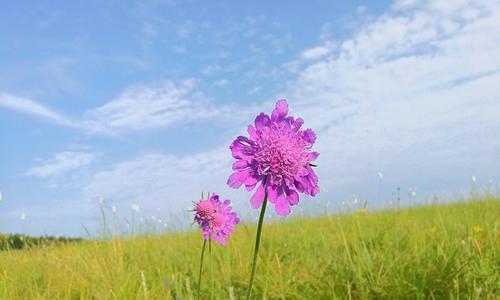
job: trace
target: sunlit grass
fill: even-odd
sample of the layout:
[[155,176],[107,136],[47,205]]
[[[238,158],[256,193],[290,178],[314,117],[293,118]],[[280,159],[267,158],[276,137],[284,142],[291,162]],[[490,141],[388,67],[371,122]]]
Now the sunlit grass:
[[[457,204],[374,212],[362,210],[347,216],[322,217],[311,219],[291,219],[285,222],[265,224],[257,275],[254,284],[253,299],[441,299],[494,299],[500,295],[500,241],[499,237],[500,199],[489,198]],[[0,299],[195,299],[201,241],[200,232],[194,232],[77,243],[45,248],[0,252]],[[238,226],[227,247],[215,247],[207,260],[202,291],[206,300],[210,288],[215,299],[238,299],[244,296],[248,281],[256,226],[243,224]]]

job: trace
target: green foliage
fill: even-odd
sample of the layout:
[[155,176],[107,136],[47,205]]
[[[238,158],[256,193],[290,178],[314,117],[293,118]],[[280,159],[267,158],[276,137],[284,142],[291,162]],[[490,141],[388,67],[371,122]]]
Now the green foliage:
[[0,234],[0,251],[5,250],[13,250],[26,249],[34,247],[40,247],[57,245],[65,243],[76,242],[82,241],[82,238],[56,237],[51,236],[31,237],[26,235],[16,234]]
[[[492,198],[479,201],[449,205],[402,209],[397,211],[360,212],[347,216],[328,216],[312,219],[293,218],[264,225],[258,266],[252,299],[498,299],[500,292],[500,241],[499,237],[500,201]],[[86,241],[51,247],[33,248],[27,251],[0,251],[0,299],[195,299],[200,253],[203,242],[198,232],[189,232],[155,237],[117,238],[107,241]],[[240,299],[245,295],[250,273],[256,226],[241,224],[227,247],[215,247],[206,258],[207,263],[203,273],[202,299]]]

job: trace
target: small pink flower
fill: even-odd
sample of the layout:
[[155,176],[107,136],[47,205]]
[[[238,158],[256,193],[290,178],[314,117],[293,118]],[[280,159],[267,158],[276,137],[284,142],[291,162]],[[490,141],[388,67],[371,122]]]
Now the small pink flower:
[[195,204],[195,215],[194,219],[199,225],[202,231],[204,240],[211,238],[224,246],[226,245],[226,241],[234,231],[234,225],[240,223],[236,213],[232,211],[230,204],[230,200],[220,201],[217,194],[213,193],[208,201],[202,199]]

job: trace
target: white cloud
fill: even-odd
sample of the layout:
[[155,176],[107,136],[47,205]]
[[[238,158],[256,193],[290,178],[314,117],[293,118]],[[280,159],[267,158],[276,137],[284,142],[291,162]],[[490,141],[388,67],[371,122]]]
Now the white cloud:
[[229,82],[229,81],[225,79],[221,79],[216,81],[215,80],[214,85],[219,86],[224,86],[228,84]]
[[[197,79],[188,79],[176,82],[165,80],[157,81],[149,84],[135,85],[127,88],[115,98],[96,108],[88,110],[78,119],[73,120],[48,108],[41,104],[32,100],[7,94],[0,94],[0,106],[46,119],[60,125],[77,128],[88,133],[97,134],[115,135],[132,130],[142,130],[156,128],[165,128],[173,125],[197,121],[217,119],[223,121],[233,120],[243,115],[248,110],[233,104],[215,105],[210,97],[206,96],[199,90]],[[213,83],[218,86],[225,86],[228,82],[225,78]]]
[[95,159],[96,155],[92,153],[70,151],[66,151],[55,154],[51,159],[44,162],[40,165],[30,168],[26,173],[26,175],[44,178],[56,176],[75,170],[88,165]]
[[214,65],[208,65],[203,68],[201,72],[205,75],[207,76],[211,76],[215,75],[224,71],[224,68],[221,66],[216,64]]
[[9,109],[28,114],[45,119],[58,124],[66,126],[76,126],[76,123],[71,120],[63,115],[55,111],[32,100],[25,98],[4,93],[0,93],[0,106]]
[[248,92],[248,95],[254,95],[259,93],[262,89],[262,87],[260,86],[256,86],[252,87]]
[[85,122],[87,127],[95,131],[120,130],[135,130],[159,127],[165,127],[174,123],[191,121],[211,118],[218,114],[218,110],[212,105],[207,97],[197,90],[196,81],[191,79],[175,83],[171,81],[161,81],[148,85],[141,85],[130,87],[125,90],[116,98],[100,107],[93,109],[85,114]]
[[359,14],[362,14],[366,12],[367,8],[366,6],[362,5],[361,5],[356,8],[356,12]]
[[415,5],[416,5],[417,1],[415,0],[396,0],[398,1],[394,1],[394,3],[393,7],[399,9],[406,9]]
[[312,48],[304,50],[300,55],[301,59],[306,60],[316,60],[323,57],[331,52],[331,49],[328,48],[323,46],[319,46],[319,47]]

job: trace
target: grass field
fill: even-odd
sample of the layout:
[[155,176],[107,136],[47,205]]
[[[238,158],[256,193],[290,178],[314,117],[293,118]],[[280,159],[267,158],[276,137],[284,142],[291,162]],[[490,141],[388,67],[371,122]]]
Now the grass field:
[[[456,204],[404,209],[398,211],[360,212],[351,215],[323,217],[312,219],[290,219],[282,223],[265,223],[253,299],[500,299],[500,200],[491,198]],[[89,241],[52,247],[23,250],[0,251],[0,299],[195,299],[200,251],[202,244],[199,232],[195,232],[102,241]],[[202,299],[242,299],[248,282],[256,226],[243,224],[238,226],[227,247],[214,246],[211,255],[206,255]]]

